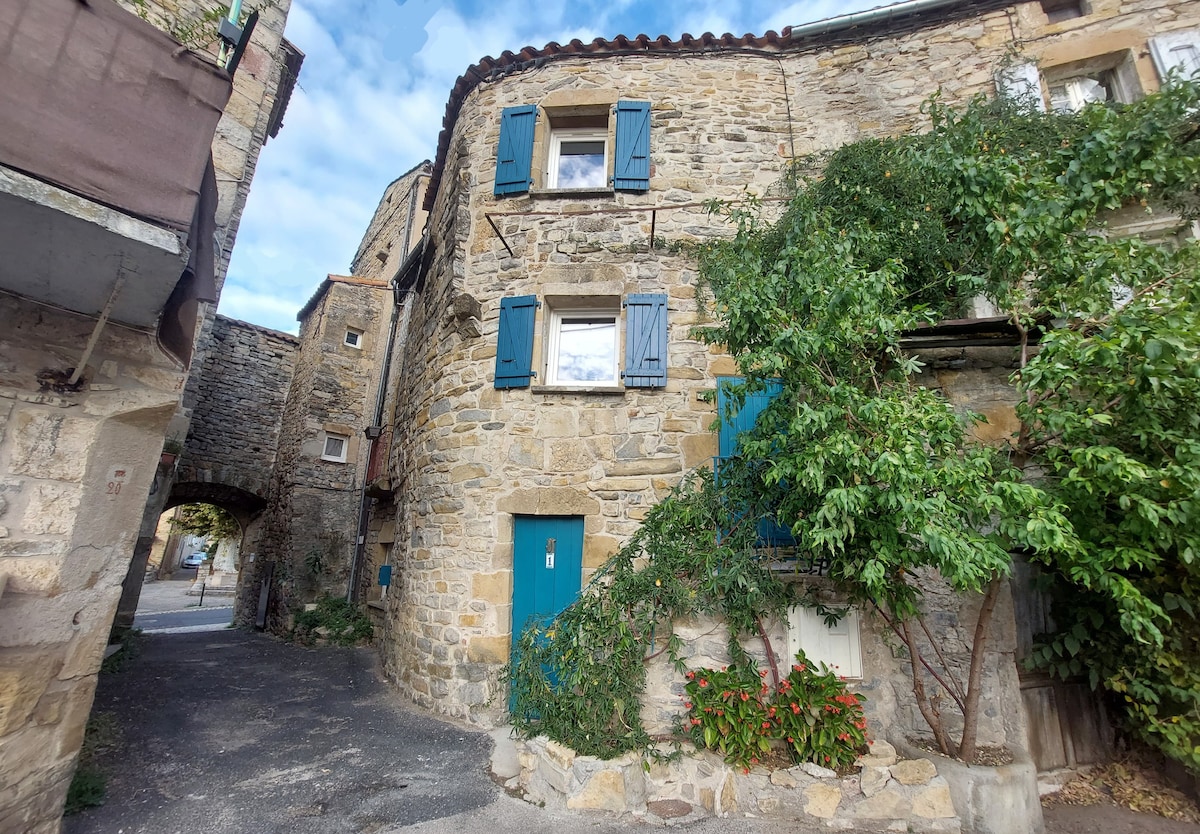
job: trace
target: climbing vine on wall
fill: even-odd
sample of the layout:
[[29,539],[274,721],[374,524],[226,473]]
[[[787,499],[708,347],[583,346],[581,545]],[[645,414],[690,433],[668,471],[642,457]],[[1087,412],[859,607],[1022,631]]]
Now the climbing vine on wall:
[[[972,758],[989,622],[1015,550],[1040,563],[1071,595],[1054,612],[1061,630],[1038,647],[1037,662],[1063,675],[1083,673],[1122,703],[1128,729],[1200,769],[1200,560],[1200,249],[1190,240],[1147,241],[1106,231],[1114,212],[1194,216],[1200,196],[1200,93],[1194,83],[1174,83],[1131,106],[1091,105],[1078,114],[1043,114],[980,98],[956,109],[935,98],[926,105],[931,130],[922,136],[854,143],[801,167],[818,175],[794,180],[794,195],[780,218],[767,223],[753,206],[725,207],[736,236],[700,251],[702,272],[712,296],[713,323],[696,334],[733,354],[746,381],[732,399],[771,387],[781,389],[719,476],[696,475],[654,509],[644,525],[576,602],[553,622],[534,625],[519,638],[512,678],[514,722],[588,753],[609,755],[649,743],[638,712],[646,658],[662,652],[680,659],[670,623],[687,614],[723,615],[735,663],[745,659],[737,637],[762,633],[763,618],[783,613],[789,589],[761,565],[753,549],[753,520],[768,514],[790,529],[802,552],[829,560],[833,581],[876,612],[909,652],[914,697],[943,751]],[[1021,431],[1002,448],[978,443],[970,428],[982,418],[959,411],[928,384],[919,359],[900,348],[905,330],[958,313],[977,294],[989,298],[1015,326],[1021,344],[1014,350]],[[934,580],[981,597],[969,666],[958,675],[924,622],[924,592]],[[941,721],[946,698],[963,714],[963,733],[954,739]]]

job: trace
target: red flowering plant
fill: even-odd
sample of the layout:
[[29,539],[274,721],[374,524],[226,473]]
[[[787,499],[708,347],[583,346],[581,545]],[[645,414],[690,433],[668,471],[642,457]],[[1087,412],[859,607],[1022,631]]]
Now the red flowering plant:
[[848,768],[867,747],[861,696],[848,692],[844,681],[829,669],[817,667],[800,652],[791,671],[772,694],[764,679],[767,673],[747,666],[732,666],[722,670],[699,669],[686,672],[684,728],[697,746],[721,751],[727,763],[749,768],[776,743],[781,743],[795,762],[809,761],[838,771]]

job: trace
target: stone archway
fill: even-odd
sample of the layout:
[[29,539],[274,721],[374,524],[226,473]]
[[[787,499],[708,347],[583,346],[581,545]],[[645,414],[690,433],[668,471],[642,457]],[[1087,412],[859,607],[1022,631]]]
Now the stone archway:
[[[169,484],[167,498],[154,516],[155,525],[160,514],[185,504],[212,504],[228,512],[240,525],[242,533],[239,551],[246,557],[252,558],[261,530],[260,518],[267,502],[262,496],[239,487],[227,484],[188,480]],[[154,537],[152,530],[143,530],[144,535],[140,535],[122,589],[122,594],[113,626],[113,634],[120,634],[131,628],[136,612]],[[241,599],[241,576],[234,597],[235,601]]]

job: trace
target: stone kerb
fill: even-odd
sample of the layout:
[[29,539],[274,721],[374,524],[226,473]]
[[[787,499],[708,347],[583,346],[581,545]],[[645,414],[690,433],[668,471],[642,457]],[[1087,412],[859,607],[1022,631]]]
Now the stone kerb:
[[746,772],[725,763],[720,757],[685,744],[680,757],[663,759],[649,762],[633,752],[608,761],[581,755],[545,737],[516,741],[520,771],[516,778],[527,800],[572,810],[597,810],[670,820],[743,815],[782,821],[797,821],[832,829],[970,833],[958,816],[949,784],[932,762],[923,758],[898,758],[895,748],[883,741],[875,742],[870,753],[859,760],[861,772],[845,776],[809,763],[774,772],[758,767]]

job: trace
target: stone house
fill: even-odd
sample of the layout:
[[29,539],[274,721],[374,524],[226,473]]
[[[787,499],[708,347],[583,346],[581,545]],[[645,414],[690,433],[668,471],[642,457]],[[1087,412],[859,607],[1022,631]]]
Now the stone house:
[[353,261],[350,276],[328,275],[298,314],[300,333],[293,375],[282,412],[281,430],[255,563],[241,583],[238,619],[250,622],[264,583],[273,590],[268,619],[273,626],[285,625],[296,609],[325,595],[369,599],[377,569],[386,559],[385,507],[378,505],[370,532],[367,528],[367,508],[386,492],[379,483],[387,453],[395,395],[380,384],[389,374],[401,327],[402,308],[389,280],[404,264],[425,226],[421,207],[430,164],[422,163],[392,182],[385,191]]
[[[288,0],[263,3],[233,78],[211,55],[180,49],[176,40],[111,0],[16,0],[0,7],[5,46],[0,55],[0,173],[0,307],[0,773],[0,832],[56,832],[113,620],[149,494],[160,492],[170,475],[159,456],[177,410],[197,337],[217,298],[260,148],[283,114],[280,90]],[[153,16],[186,19],[207,9],[205,2],[150,2],[142,5]],[[153,527],[144,537],[149,552]]]
[[[705,318],[694,260],[672,245],[730,233],[704,206],[705,200],[768,196],[790,161],[862,138],[921,130],[920,104],[937,90],[950,103],[997,91],[1030,93],[1045,106],[1073,107],[1093,98],[1126,99],[1156,88],[1171,66],[1194,66],[1200,51],[1200,7],[1180,0],[1116,0],[966,3],[918,0],[759,36],[628,38],[530,48],[483,59],[460,77],[451,93],[423,207],[429,212],[420,256],[397,274],[405,328],[392,387],[398,393],[386,477],[376,482],[393,572],[380,646],[387,675],[423,707],[484,725],[504,721],[505,686],[500,676],[514,635],[529,614],[561,610],[687,470],[709,464],[731,440],[732,425],[719,425],[711,396],[721,377],[736,373],[732,360],[692,339],[688,330]],[[866,611],[834,632],[800,613],[771,628],[776,644],[834,659],[868,696],[872,722],[898,737],[922,729],[903,669]],[[987,415],[998,440],[1013,427],[1010,350],[936,350],[922,347],[936,383],[955,402]],[[980,743],[1028,745],[1015,657],[1018,647],[1012,600],[1006,597],[990,646],[984,700],[997,705],[981,721]],[[652,670],[646,715],[658,727],[668,727],[674,707],[666,668]],[[966,651],[959,615],[976,602],[943,595],[938,618],[948,651]],[[722,643],[698,623],[690,636],[691,663],[720,662]]]

